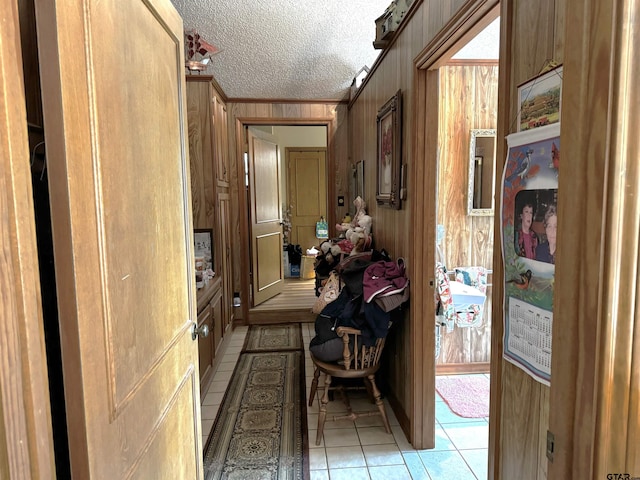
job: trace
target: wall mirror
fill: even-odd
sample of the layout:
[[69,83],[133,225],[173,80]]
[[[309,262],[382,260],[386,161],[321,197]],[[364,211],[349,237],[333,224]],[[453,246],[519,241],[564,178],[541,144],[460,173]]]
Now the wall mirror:
[[489,216],[494,214],[495,183],[496,147],[496,129],[472,129],[470,133],[468,188],[468,215],[475,216]]

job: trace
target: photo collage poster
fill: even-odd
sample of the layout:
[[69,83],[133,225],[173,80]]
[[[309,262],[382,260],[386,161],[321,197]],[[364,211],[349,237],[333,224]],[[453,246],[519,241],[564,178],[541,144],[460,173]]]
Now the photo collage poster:
[[560,154],[560,123],[512,134],[507,137],[508,153],[503,174],[501,219],[502,253],[505,270],[505,292],[504,359],[521,368],[539,382],[549,385],[551,373],[551,349],[553,310],[553,298],[557,225],[557,202],[558,170]]

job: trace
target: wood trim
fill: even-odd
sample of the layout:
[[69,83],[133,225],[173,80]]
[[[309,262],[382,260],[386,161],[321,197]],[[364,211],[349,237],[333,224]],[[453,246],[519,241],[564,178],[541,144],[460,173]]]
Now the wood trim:
[[406,438],[410,441],[410,434],[409,434],[411,427],[410,425],[411,423],[409,419],[406,415],[404,409],[402,405],[392,391],[388,390],[385,392],[390,405],[399,424],[404,433]]
[[257,125],[290,126],[329,126],[335,119],[330,117],[304,118],[297,118],[263,117],[237,117],[235,121],[240,121],[244,126]]
[[[496,319],[492,324],[492,331],[490,365],[490,401],[488,455],[488,478],[502,479],[501,462],[502,394],[503,384],[503,343],[504,327],[503,323],[504,313],[504,267],[502,259],[501,242],[501,215],[494,215],[494,240],[492,286],[492,319]],[[511,82],[511,67],[510,63],[512,47],[511,43],[514,8],[512,2],[504,1],[500,3],[500,39],[498,92],[496,158],[496,185],[500,185],[507,150],[505,138],[509,131],[510,106],[513,95],[510,88]],[[497,212],[499,201],[496,205]]]
[[[437,180],[438,120],[438,90],[439,76],[437,71],[414,70],[414,105],[420,106],[414,109],[414,122],[416,134],[412,145],[415,170],[409,179],[409,191],[414,192],[411,198],[411,212],[423,212],[416,221],[415,231],[411,238],[411,271],[422,271],[424,265],[435,265],[436,184]],[[435,352],[435,323],[424,319],[435,319],[434,292],[434,272],[430,271],[423,275],[414,276],[412,283],[412,306],[410,314],[411,346],[411,402],[410,406],[412,419],[410,435],[411,444],[417,449],[435,448],[435,357],[424,352]]]
[[232,98],[227,101],[227,103],[237,103],[266,104],[337,104],[346,104],[349,102],[344,99],[276,99],[262,98],[258,99],[254,98]]
[[222,89],[213,75],[192,75],[186,74],[185,78],[187,82],[207,82],[211,84],[223,102],[223,103],[227,103],[228,99],[223,89]]
[[436,375],[450,375],[467,374],[490,373],[490,362],[476,362],[474,363],[458,363],[442,364],[436,365]]
[[452,59],[447,62],[445,66],[499,66],[499,59]]
[[447,63],[458,47],[467,43],[476,35],[498,17],[499,11],[499,0],[468,0],[433,38],[431,42],[417,55],[414,61],[418,68],[423,69],[437,68]]
[[38,259],[31,180],[24,90],[18,4],[14,0],[0,4],[0,15],[3,19],[3,39],[0,43],[0,84],[3,94],[1,104],[3,114],[0,120],[0,187],[0,221],[3,226],[0,230],[0,290],[0,336],[2,343],[0,350],[0,477],[42,479],[55,478],[53,442],[39,277]]
[[307,309],[272,311],[249,310],[248,322],[250,325],[259,324],[295,323],[312,323],[315,321],[316,315],[312,313],[308,307]]

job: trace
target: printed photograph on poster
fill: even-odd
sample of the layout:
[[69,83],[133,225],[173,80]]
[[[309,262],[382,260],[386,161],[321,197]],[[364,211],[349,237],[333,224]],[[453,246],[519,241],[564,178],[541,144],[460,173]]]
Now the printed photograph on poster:
[[502,183],[502,251],[505,268],[505,359],[517,365],[539,381],[548,385],[550,380],[551,348],[551,334],[557,226],[557,179],[560,156],[559,123],[508,136],[508,152]]

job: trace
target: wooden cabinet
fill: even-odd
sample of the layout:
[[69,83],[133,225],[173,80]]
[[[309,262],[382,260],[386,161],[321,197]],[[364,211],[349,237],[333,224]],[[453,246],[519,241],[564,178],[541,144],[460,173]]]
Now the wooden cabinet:
[[198,327],[201,328],[205,325],[209,328],[209,334],[207,337],[199,336],[198,341],[201,397],[205,395],[209,384],[213,375],[213,361],[215,356],[215,352],[212,340],[214,328],[212,313],[209,303],[198,315]]
[[216,159],[216,177],[218,185],[222,187],[228,187],[230,179],[228,142],[227,107],[216,94],[212,99],[212,106],[214,118],[214,148]]
[[217,357],[218,352],[223,340],[225,329],[225,317],[222,299],[222,290],[218,289],[209,303],[209,308],[211,312],[213,328],[211,329],[210,336],[214,358]]
[[[220,220],[218,233],[220,249],[221,267],[225,272],[231,272],[231,260],[230,215],[230,197],[228,193],[218,193],[218,211]],[[223,312],[225,320],[224,330],[230,327],[233,320],[233,297],[232,276],[229,274],[222,279]]]
[[231,262],[229,184],[230,179],[228,147],[227,110],[222,97],[214,86],[214,82],[211,76],[187,76],[186,88],[187,94],[188,132],[193,220],[193,228],[198,229],[213,229],[213,269],[216,275],[205,287],[198,290],[198,325],[207,323],[210,333],[208,337],[199,339],[199,353],[201,392],[205,394],[212,377],[216,364],[216,353],[219,349],[231,327],[233,318],[232,295],[232,279]]

